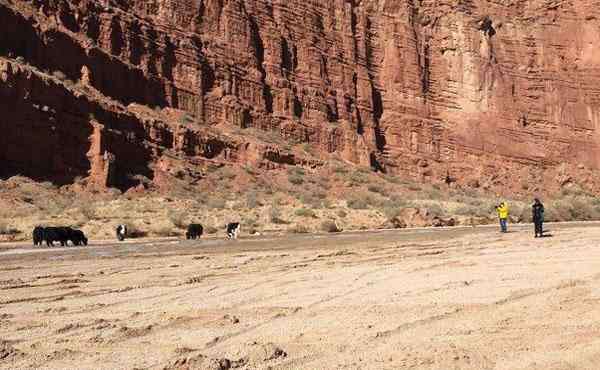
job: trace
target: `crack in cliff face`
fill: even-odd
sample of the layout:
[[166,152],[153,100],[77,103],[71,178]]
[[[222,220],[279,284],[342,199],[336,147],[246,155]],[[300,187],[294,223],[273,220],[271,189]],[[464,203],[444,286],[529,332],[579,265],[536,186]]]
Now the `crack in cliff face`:
[[264,44],[260,34],[259,28],[254,18],[250,16],[248,16],[251,32],[253,46],[255,50],[255,54],[257,59],[257,67],[261,74],[261,82],[263,86],[263,96],[265,103],[265,108],[268,113],[273,114],[273,97],[271,89],[269,85],[266,80],[267,74],[264,68],[265,56]]

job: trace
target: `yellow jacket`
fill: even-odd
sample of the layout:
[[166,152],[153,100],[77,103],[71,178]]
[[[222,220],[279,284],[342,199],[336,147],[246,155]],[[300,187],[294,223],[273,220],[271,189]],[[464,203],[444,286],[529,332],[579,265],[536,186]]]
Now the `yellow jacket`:
[[507,219],[508,217],[509,211],[508,206],[504,201],[497,209],[498,217],[501,219]]

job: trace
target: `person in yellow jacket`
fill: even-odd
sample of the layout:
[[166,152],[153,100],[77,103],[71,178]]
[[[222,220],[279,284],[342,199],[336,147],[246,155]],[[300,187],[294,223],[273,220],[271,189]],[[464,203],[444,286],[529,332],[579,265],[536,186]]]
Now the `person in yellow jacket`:
[[502,202],[501,204],[496,207],[496,211],[497,211],[500,223],[501,232],[506,234],[507,230],[507,226],[509,211],[508,206],[506,202]]

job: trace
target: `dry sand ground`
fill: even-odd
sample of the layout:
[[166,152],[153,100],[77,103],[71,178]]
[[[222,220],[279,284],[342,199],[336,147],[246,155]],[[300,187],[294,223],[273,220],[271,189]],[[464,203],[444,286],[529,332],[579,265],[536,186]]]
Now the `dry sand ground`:
[[389,232],[320,236],[299,236],[230,242],[212,240],[200,242],[153,241],[97,245],[84,248],[34,249],[28,246],[2,246],[0,254],[0,368],[106,369],[161,368],[330,369],[594,369],[600,368],[600,227],[593,225],[553,226],[554,237],[534,240],[528,227],[503,236],[490,228],[442,231]]

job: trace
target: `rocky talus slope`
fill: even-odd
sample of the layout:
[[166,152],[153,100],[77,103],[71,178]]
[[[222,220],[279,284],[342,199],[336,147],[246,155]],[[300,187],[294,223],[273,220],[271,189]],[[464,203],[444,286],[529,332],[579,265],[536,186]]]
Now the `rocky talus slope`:
[[[311,168],[323,166],[333,157],[424,182],[450,182],[497,191],[504,188],[516,192],[554,190],[573,182],[592,191],[600,190],[599,166],[600,64],[600,9],[596,1],[519,0],[284,0],[78,0],[0,0],[0,162],[0,178],[21,174],[42,181],[69,184],[82,179],[90,188],[166,186],[172,177],[200,180],[207,163],[253,167],[271,171],[291,164]],[[256,132],[274,133],[281,141],[262,141]]]

